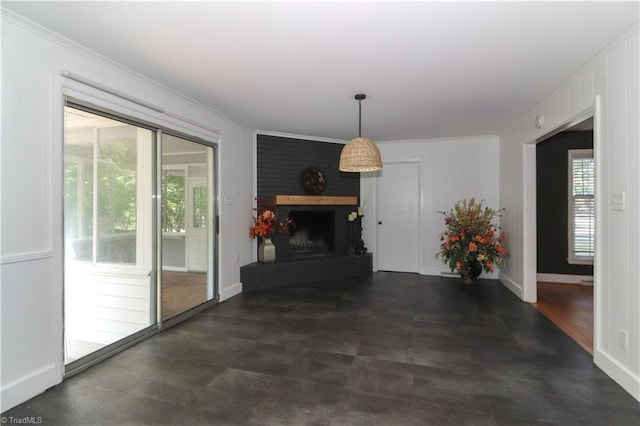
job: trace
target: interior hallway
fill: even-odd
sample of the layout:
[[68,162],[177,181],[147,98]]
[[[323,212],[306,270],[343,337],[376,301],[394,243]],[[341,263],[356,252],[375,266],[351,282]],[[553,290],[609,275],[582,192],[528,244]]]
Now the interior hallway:
[[16,418],[41,415],[44,424],[83,425],[125,424],[324,425],[451,425],[474,424],[501,425],[632,425],[640,419],[640,404],[594,364],[591,356],[529,304],[521,301],[496,280],[481,280],[477,286],[465,286],[456,279],[397,273],[376,272],[371,277],[246,293],[225,301],[73,377],[4,414]]

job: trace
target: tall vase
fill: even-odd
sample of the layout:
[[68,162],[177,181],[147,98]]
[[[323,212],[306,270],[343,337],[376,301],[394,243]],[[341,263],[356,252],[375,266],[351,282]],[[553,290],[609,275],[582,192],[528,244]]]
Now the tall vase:
[[271,263],[275,262],[276,258],[276,249],[270,237],[264,237],[258,247],[258,261],[261,263]]
[[480,275],[482,271],[482,266],[478,261],[473,261],[468,263],[467,267],[460,270],[461,280],[462,284],[472,285],[477,283],[477,280]]

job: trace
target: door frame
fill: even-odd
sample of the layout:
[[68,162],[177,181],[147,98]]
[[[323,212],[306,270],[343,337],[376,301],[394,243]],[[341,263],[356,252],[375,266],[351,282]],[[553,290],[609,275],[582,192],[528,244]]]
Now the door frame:
[[[423,217],[424,207],[423,162],[421,159],[409,159],[405,160],[383,161],[383,171],[385,165],[417,164],[418,170],[418,198],[417,202],[418,228],[418,258],[417,273],[421,275],[425,275],[424,266],[424,222]],[[380,202],[378,194],[379,187],[378,182],[381,177],[379,173],[373,181],[374,224],[375,228],[375,269],[378,270],[379,264],[379,246],[381,239],[379,238],[378,215],[378,211],[380,206]]]
[[[150,120],[136,109],[124,111],[121,105],[94,95],[91,89],[88,94],[69,87],[62,87],[59,117],[60,134],[64,135],[64,107],[69,104],[94,113],[151,130],[155,135],[150,154],[144,161],[152,161],[154,165],[146,164],[151,171],[151,193],[147,194],[152,200],[150,208],[154,223],[151,227],[152,248],[151,271],[150,275],[153,305],[152,324],[141,330],[102,348],[76,361],[65,365],[64,350],[66,335],[64,324],[65,287],[64,278],[66,272],[63,257],[60,262],[60,275],[62,284],[60,296],[61,322],[52,326],[59,331],[60,340],[59,357],[56,361],[56,367],[61,381],[73,376],[102,361],[158,333],[162,330],[177,324],[218,303],[220,298],[219,293],[219,247],[218,233],[213,230],[217,225],[219,207],[217,201],[219,178],[218,151],[221,135],[216,130],[193,122],[185,122],[181,129],[175,130],[175,123],[169,122],[160,117]],[[161,208],[161,187],[160,183],[162,167],[161,139],[163,134],[169,134],[209,147],[209,173],[210,177],[209,200],[209,246],[212,252],[207,255],[210,275],[207,287],[207,293],[209,300],[185,312],[167,320],[162,321],[160,308],[162,294],[159,273],[162,269],[161,242],[162,233],[160,216]],[[64,137],[56,147],[57,169],[60,179],[57,184],[63,194],[64,144]],[[60,196],[59,212],[60,222],[64,222],[64,204]],[[61,229],[59,246],[64,247],[64,230]],[[100,89],[94,92],[105,94]]]
[[[596,254],[594,258],[594,289],[597,278],[597,258],[599,235],[599,213],[598,209],[601,204],[599,198],[598,190],[601,186],[600,165],[599,167],[600,147],[599,122],[600,116],[599,97],[596,97],[595,105],[587,109],[535,139],[525,143],[523,147],[524,188],[523,201],[523,282],[521,298],[526,302],[536,303],[537,299],[537,228],[536,224],[537,212],[536,194],[537,189],[536,176],[536,144],[545,140],[590,117],[594,117],[593,144],[594,157],[596,166],[596,230]],[[595,303],[595,292],[594,290],[594,305]]]
[[594,269],[593,276],[593,339],[594,345],[593,349],[594,357],[600,346],[600,340],[602,335],[600,323],[601,314],[600,309],[603,291],[602,286],[606,284],[602,277],[601,269],[599,265],[598,254],[602,252],[602,210],[607,204],[602,198],[602,175],[601,100],[601,96],[596,94],[593,105],[537,138],[524,144],[523,149],[524,186],[523,205],[523,281],[521,299],[527,303],[537,303],[537,213],[536,194],[537,190],[536,173],[536,144],[545,140],[588,118],[593,117],[594,124],[593,133],[593,149],[595,164],[595,249],[593,265]]

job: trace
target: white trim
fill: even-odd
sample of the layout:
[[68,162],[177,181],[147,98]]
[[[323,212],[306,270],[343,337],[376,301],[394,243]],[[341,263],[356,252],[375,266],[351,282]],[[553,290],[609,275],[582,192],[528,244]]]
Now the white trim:
[[[547,137],[543,136],[551,134],[558,128],[563,128],[568,123],[573,123],[577,121],[582,121],[592,115],[594,119],[594,129],[598,120],[597,111],[594,105],[590,105],[566,121],[550,130],[540,137],[523,142],[523,242],[523,271],[522,300],[534,304],[537,300],[537,238],[536,219],[537,215],[536,192],[537,187],[536,176],[536,144]],[[594,130],[594,154],[598,141]],[[596,221],[596,243],[597,245],[597,231],[598,225]],[[596,184],[596,209],[598,204]],[[596,169],[596,179],[598,179],[598,170]],[[596,157],[596,168],[598,167],[598,162]],[[598,216],[596,210],[596,220]],[[598,95],[595,100],[597,103]]]
[[599,345],[594,348],[594,363],[623,388],[633,396],[636,400],[640,401],[640,377],[635,373],[619,362],[607,353],[605,353]]
[[310,141],[326,142],[340,144],[345,144],[349,141],[338,139],[330,138],[314,136],[291,134],[279,132],[270,131],[256,130],[256,139],[258,135],[273,136],[280,137]]
[[523,286],[519,284],[511,278],[504,274],[500,274],[499,281],[506,287],[515,294],[519,298],[524,300],[523,293],[524,295],[524,290]]
[[[372,172],[365,172],[360,174],[360,199],[367,211],[364,217],[364,220],[373,232],[367,233],[370,240],[368,243],[369,247],[377,247],[378,243],[378,216],[377,207],[378,181],[377,177],[380,175],[380,171],[376,171]],[[378,253],[376,249],[372,253],[372,272],[378,272]],[[369,194],[371,198],[368,201],[371,205],[366,205],[367,201],[364,196],[363,195],[364,187],[363,182],[370,182]]]
[[163,266],[162,267],[162,271],[177,272],[189,272],[189,270],[185,267],[164,266]]
[[[252,209],[257,209],[257,166],[257,145],[258,133],[254,132],[252,140],[252,189],[253,193],[252,200]],[[251,244],[251,256],[252,262],[257,262],[257,238],[253,238]]]
[[[602,95],[595,95],[593,111],[594,116],[593,145],[595,165],[595,192],[596,198],[595,209],[595,244],[593,270],[594,277],[593,312],[594,316],[593,327],[593,335],[594,353],[601,351],[603,335],[603,301],[605,300],[604,287],[609,287],[606,283],[599,259],[599,253],[603,253],[605,237],[603,234],[604,225],[603,220],[606,202],[604,204],[598,194],[603,194],[604,183],[602,159],[603,155],[602,138]],[[610,376],[610,370],[602,368]],[[596,358],[594,355],[594,363]]]
[[238,282],[228,287],[220,289],[220,299],[219,301],[221,302],[242,293],[242,282]]
[[0,392],[1,411],[3,412],[43,392],[52,386],[58,384],[62,381],[62,377],[59,373],[59,368],[54,363],[46,366],[21,377],[9,383],[4,384]]
[[8,264],[17,263],[28,262],[53,258],[53,251],[42,251],[40,252],[36,252],[24,253],[12,255],[4,256],[0,257],[0,265],[4,265]]
[[150,109],[160,113],[166,113],[166,110],[162,107],[151,103],[144,100],[123,92],[111,87],[67,70],[61,70],[60,74],[64,77],[75,81],[115,96],[129,101],[136,104]]
[[587,286],[592,286],[593,284],[594,277],[589,275],[577,275],[563,274],[541,273],[537,273],[537,281],[542,282],[546,282],[568,284],[579,284]]
[[535,140],[535,144],[546,140],[576,125],[581,123],[586,120],[593,117],[593,108],[588,108],[577,115],[566,121],[560,124]]
[[178,120],[192,125],[221,136],[223,132],[213,127],[203,124],[179,114],[174,113],[170,112],[165,112],[166,115],[170,117]]
[[376,144],[385,144],[389,143],[393,144],[406,143],[434,143],[450,141],[456,141],[463,140],[467,141],[474,140],[480,140],[485,141],[489,138],[493,138],[499,140],[500,137],[498,135],[491,134],[487,135],[476,135],[470,136],[448,137],[429,139],[420,139],[398,140],[375,141]]
[[191,140],[195,138],[197,142],[207,146],[215,146],[221,141],[221,135],[200,125],[196,125],[157,111],[141,104],[113,93],[98,86],[88,85],[76,80],[61,77],[62,92],[63,98],[73,103],[92,107],[98,110],[112,114],[119,119],[127,119],[135,121],[139,125],[150,126],[156,131],[160,129],[170,134],[177,132],[180,137]]
[[529,143],[522,146],[523,166],[523,245],[522,249],[523,267],[523,283],[521,287],[517,286],[521,298],[526,302],[533,303],[537,302],[537,283],[536,279],[537,265],[537,209],[536,178],[536,147],[535,143]]
[[[424,188],[423,159],[417,160],[409,160],[417,162],[418,168],[418,236],[423,236],[425,232],[424,218],[425,204]],[[424,238],[418,237],[418,246],[419,250],[418,257],[418,271],[420,275],[424,274],[424,255],[426,251],[425,246],[426,242]]]

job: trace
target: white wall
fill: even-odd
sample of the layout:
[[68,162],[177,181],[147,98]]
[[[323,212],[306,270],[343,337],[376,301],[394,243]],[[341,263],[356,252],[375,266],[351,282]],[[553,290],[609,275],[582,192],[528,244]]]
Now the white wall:
[[[439,275],[450,270],[441,260],[434,257],[440,247],[439,234],[445,230],[443,216],[437,212],[449,210],[458,200],[472,198],[484,200],[487,207],[500,208],[498,193],[498,136],[479,136],[475,137],[404,141],[394,141],[376,142],[380,150],[384,162],[419,161],[421,171],[421,192],[422,202],[420,213],[422,224],[422,233],[419,241],[421,245],[422,257],[420,265],[420,273],[426,275]],[[362,173],[361,178],[361,200],[365,210],[365,220],[363,226],[363,238],[369,250],[373,252],[374,269],[377,269],[376,238],[377,223],[376,212],[376,173]],[[490,274],[483,273],[484,278],[497,278],[497,271]]]
[[161,107],[205,126],[219,129],[221,134],[218,149],[220,217],[218,289],[223,300],[240,292],[239,266],[252,261],[252,241],[246,236],[251,214],[253,179],[252,151],[254,132],[215,112],[149,80],[27,22],[3,9],[2,24],[2,99],[1,186],[1,315],[1,412],[61,382],[63,373],[62,306],[63,299],[62,270],[62,86],[69,86],[78,93],[83,91],[92,96],[102,96],[105,103],[125,112],[143,116],[151,122],[161,122],[166,126],[181,133],[211,140],[211,132],[200,126],[141,108],[70,82],[60,76],[60,70],[68,70]]
[[[535,148],[534,141],[577,116],[583,116],[595,109],[594,145],[597,171],[596,194],[596,260],[594,276],[595,302],[595,325],[594,362],[640,401],[640,276],[637,271],[640,260],[640,167],[640,82],[638,21],[635,24],[530,111],[500,137],[500,204],[508,209],[503,226],[511,232],[512,259],[501,272],[501,280],[523,299],[535,302]],[[621,211],[612,208],[611,200],[623,191],[626,197],[626,209]],[[619,340],[620,329],[628,332],[628,350],[622,349]],[[545,117],[544,125],[538,130],[534,125],[534,119],[539,113]]]

